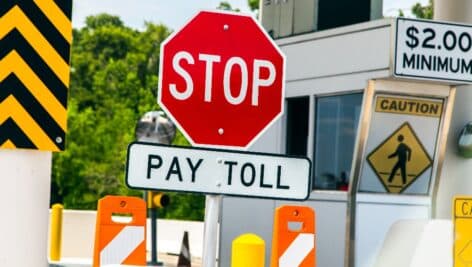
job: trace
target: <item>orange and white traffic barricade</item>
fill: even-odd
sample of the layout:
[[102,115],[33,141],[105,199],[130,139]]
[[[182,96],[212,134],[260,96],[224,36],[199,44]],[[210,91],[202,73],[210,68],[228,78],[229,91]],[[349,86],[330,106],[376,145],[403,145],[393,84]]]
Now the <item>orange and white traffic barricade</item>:
[[[111,196],[107,196],[99,200],[98,204],[96,226],[93,267],[104,267],[108,265],[118,265],[122,264],[131,265],[146,265],[146,202],[142,199],[135,197]],[[118,220],[116,216],[120,215],[131,220]]]
[[312,267],[316,266],[315,240],[315,212],[310,207],[302,206],[282,206],[276,209],[274,221],[274,226],[272,244],[271,267]]

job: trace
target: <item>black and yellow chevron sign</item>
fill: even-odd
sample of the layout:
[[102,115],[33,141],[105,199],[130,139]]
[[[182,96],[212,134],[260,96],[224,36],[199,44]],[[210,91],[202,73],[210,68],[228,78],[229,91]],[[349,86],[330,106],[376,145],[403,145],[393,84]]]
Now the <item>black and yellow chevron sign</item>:
[[72,9],[72,0],[0,0],[0,148],[20,148],[53,151],[59,151],[64,150],[67,121],[67,98],[70,75],[70,68],[69,64],[72,35],[71,13]]

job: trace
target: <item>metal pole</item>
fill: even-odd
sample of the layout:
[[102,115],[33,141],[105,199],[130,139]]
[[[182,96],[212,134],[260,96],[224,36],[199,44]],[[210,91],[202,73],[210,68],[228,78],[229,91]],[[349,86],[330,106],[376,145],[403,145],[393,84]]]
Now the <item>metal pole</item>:
[[[176,130],[174,123],[167,118],[162,111],[150,111],[143,115],[136,125],[135,134],[137,140],[168,145],[172,143],[173,139],[175,138]],[[144,197],[147,203],[149,216],[151,221],[151,262],[148,263],[155,266],[162,266],[163,262],[158,262],[157,255],[157,219],[158,215],[157,208],[154,206],[151,192],[145,190]]]
[[163,264],[164,263],[158,261],[157,253],[157,221],[158,215],[157,208],[155,208],[152,204],[152,195],[150,191],[145,191],[144,193],[144,197],[147,203],[148,209],[147,209],[149,217],[151,229],[150,228],[151,248],[151,261],[147,263],[152,266],[162,266]]
[[206,198],[205,213],[204,230],[203,251],[202,266],[209,267],[216,267],[216,250],[217,246],[218,230],[219,212],[221,204],[222,198],[220,195],[208,195]]
[[159,263],[157,257],[157,212],[156,208],[151,208],[150,210],[151,230],[151,264],[159,266],[160,265],[163,263]]
[[[450,219],[452,203],[453,197],[458,194],[467,195],[472,194],[472,182],[468,174],[472,173],[472,161],[461,158],[457,155],[457,137],[463,127],[472,120],[472,107],[470,103],[472,99],[472,85],[461,85],[457,87],[454,104],[447,141],[447,146],[443,164],[443,167],[437,190],[437,196],[433,200],[435,208],[435,218],[441,218]],[[462,23],[472,23],[472,1],[468,0],[434,0],[434,19],[450,21]]]

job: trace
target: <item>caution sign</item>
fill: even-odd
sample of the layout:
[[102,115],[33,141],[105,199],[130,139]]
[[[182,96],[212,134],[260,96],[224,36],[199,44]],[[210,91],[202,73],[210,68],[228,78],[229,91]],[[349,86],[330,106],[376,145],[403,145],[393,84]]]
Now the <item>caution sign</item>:
[[34,0],[28,1],[16,0],[2,1],[0,13],[0,148],[22,148],[53,151],[63,150],[65,145],[67,95],[69,84],[69,69],[70,47],[72,39],[72,27],[71,22],[72,0],[55,1],[51,0]]
[[442,102],[422,100],[405,98],[392,97],[388,97],[378,96],[376,103],[376,112],[382,112],[402,114],[421,116],[440,117],[442,113],[443,106]]
[[393,193],[399,193],[406,189],[411,184],[427,169],[431,166],[432,160],[416,135],[410,124],[406,122],[394,132],[382,143],[373,151],[367,157],[368,162],[388,192]]
[[[379,193],[425,195],[429,194],[434,183],[434,172],[436,164],[435,156],[439,145],[438,141],[441,130],[441,122],[446,109],[445,100],[441,98],[404,95],[400,94],[376,93],[373,98],[372,105],[372,111],[365,144],[362,164],[360,172],[359,191],[369,193]],[[376,81],[374,85],[383,91],[393,91],[396,85],[415,89],[416,84],[408,84],[386,81]]]
[[468,267],[472,266],[472,197],[456,197],[454,200],[453,216],[454,222],[454,242],[453,247],[454,267]]

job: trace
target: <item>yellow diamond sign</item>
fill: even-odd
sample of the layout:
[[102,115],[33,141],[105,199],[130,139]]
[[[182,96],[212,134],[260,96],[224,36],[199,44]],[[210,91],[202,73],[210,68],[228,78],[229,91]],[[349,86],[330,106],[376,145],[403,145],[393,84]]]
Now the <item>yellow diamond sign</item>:
[[369,164],[385,188],[387,192],[394,193],[401,193],[409,186],[423,173],[432,165],[432,160],[428,154],[415,133],[409,123],[405,122],[368,155],[367,160]]
[[453,243],[454,262],[453,267],[468,267],[472,266],[472,199],[470,196],[462,197],[459,196],[454,198],[453,216],[454,220],[454,245]]

